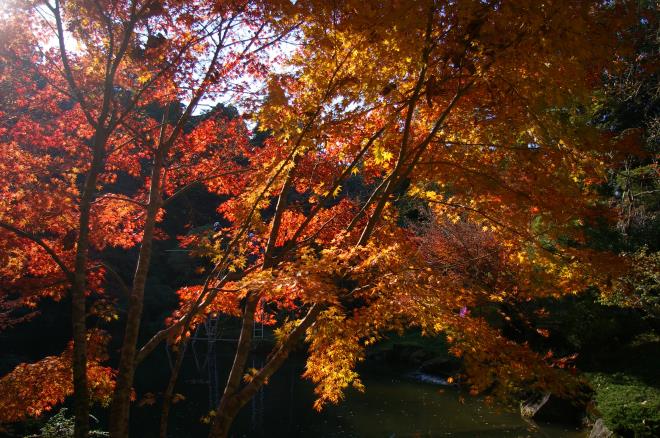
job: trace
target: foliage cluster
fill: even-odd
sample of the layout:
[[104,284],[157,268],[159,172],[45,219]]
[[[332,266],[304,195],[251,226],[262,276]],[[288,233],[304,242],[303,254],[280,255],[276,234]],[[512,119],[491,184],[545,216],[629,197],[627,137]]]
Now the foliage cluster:
[[[27,436],[26,438],[73,438],[74,434],[74,420],[66,415],[68,411],[66,408],[62,408],[51,417],[47,421],[37,434]],[[100,438],[110,436],[107,432],[96,430],[91,430],[88,435],[92,438]]]

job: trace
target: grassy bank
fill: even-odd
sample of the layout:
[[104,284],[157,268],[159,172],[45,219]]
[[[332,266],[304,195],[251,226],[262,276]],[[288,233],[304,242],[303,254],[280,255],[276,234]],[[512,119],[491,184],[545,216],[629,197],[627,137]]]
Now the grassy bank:
[[605,353],[598,360],[600,365],[591,369],[587,374],[596,392],[595,397],[597,409],[610,429],[623,437],[660,437],[660,336],[654,333],[646,333],[638,336],[630,342],[620,346],[613,345],[608,349],[602,349]]
[[596,392],[595,397],[597,408],[609,429],[624,437],[655,437],[660,436],[660,389],[653,387],[639,378],[621,373],[608,374],[602,373],[589,373],[588,376]]

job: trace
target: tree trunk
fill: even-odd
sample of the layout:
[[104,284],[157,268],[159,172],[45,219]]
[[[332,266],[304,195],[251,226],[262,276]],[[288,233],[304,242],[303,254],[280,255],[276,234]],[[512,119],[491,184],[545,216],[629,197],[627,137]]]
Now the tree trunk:
[[159,433],[159,438],[167,438],[168,422],[176,384],[180,371],[187,346],[187,340],[181,343],[176,353],[176,358],[165,393],[163,397],[163,404],[161,414]]
[[223,438],[228,437],[230,428],[236,416],[242,407],[239,403],[236,397],[232,395],[226,398],[223,396],[222,410],[217,410],[212,425],[209,435],[209,438]]
[[83,187],[80,204],[79,229],[77,242],[72,286],[71,290],[72,306],[73,358],[74,414],[75,415],[74,434],[75,438],[86,438],[89,433],[90,400],[87,377],[87,345],[86,316],[86,275],[89,241],[91,207],[95,192],[98,177],[103,167],[105,134],[97,132],[93,144],[93,159]]
[[146,216],[145,226],[136,269],[133,280],[133,286],[129,300],[124,339],[122,345],[115,389],[110,414],[110,437],[115,438],[121,438],[128,437],[129,427],[130,395],[135,372],[137,344],[143,308],[144,293],[149,267],[157,215],[161,205],[161,186],[160,182],[166,149],[162,144],[157,151],[151,176],[150,193]]
[[288,357],[290,353],[297,343],[303,336],[308,328],[315,322],[322,309],[322,305],[317,303],[312,306],[299,325],[289,334],[284,342],[273,352],[265,366],[256,374],[252,380],[239,391],[236,391],[230,394],[226,391],[218,408],[209,434],[209,438],[223,438],[227,437],[231,426],[236,416],[240,410],[258,391],[265,383],[282,365]]
[[[228,432],[228,428],[231,422],[240,409],[240,405],[237,404],[234,396],[240,385],[242,376],[246,365],[251,345],[255,313],[259,299],[257,294],[252,292],[247,295],[244,311],[241,330],[234,360],[222,398],[216,410],[216,415],[211,427],[210,437],[224,437]],[[223,429],[227,421],[226,430]]]

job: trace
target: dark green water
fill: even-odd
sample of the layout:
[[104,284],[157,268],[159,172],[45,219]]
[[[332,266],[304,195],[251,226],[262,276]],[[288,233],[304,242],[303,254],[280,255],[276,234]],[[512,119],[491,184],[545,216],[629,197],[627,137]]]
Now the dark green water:
[[[515,437],[584,438],[586,433],[555,426],[531,424],[522,419],[516,411],[486,405],[477,399],[466,396],[463,403],[459,402],[460,391],[453,387],[422,382],[399,371],[373,366],[362,372],[363,382],[367,388],[363,394],[351,389],[341,404],[328,407],[318,414],[311,407],[314,399],[313,385],[300,379],[304,364],[301,358],[290,360],[271,380],[267,386],[242,410],[232,429],[232,437],[494,437]],[[191,358],[187,361],[178,391],[186,395],[186,400],[175,405],[170,424],[170,437],[206,437],[209,428],[199,420],[209,412],[217,397],[217,389],[212,386],[222,387],[232,356],[218,353],[210,367],[202,359],[198,368]],[[137,420],[132,436],[149,437],[156,435],[159,406],[137,408],[133,419]],[[249,366],[259,366],[264,357],[254,356]],[[215,368],[215,375],[209,374]]]

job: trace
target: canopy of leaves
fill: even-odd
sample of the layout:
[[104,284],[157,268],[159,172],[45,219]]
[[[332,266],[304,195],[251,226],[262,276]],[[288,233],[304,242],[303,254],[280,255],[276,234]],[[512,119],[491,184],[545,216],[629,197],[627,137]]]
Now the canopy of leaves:
[[[89,294],[105,294],[112,271],[102,257],[107,247],[132,248],[144,238],[146,206],[158,206],[157,222],[162,220],[167,203],[194,184],[227,198],[217,209],[229,225],[180,239],[196,255],[207,257],[205,282],[179,290],[180,304],[162,333],[174,342],[184,341],[209,312],[257,318],[279,327],[281,344],[266,366],[228,394],[240,399],[272,374],[302,333],[310,344],[306,376],[317,384],[317,408],[340,399],[346,386],[362,387],[354,367],[364,356],[364,348],[389,332],[417,326],[427,335],[448,334],[454,354],[465,358],[467,379],[473,390],[504,394],[530,387],[566,394],[578,387],[545,356],[507,338],[478,314],[481,307],[575,293],[591,285],[607,290],[626,265],[616,255],[586,246],[585,224],[615,216],[599,199],[598,188],[606,180],[608,161],[626,145],[602,134],[581,115],[604,71],[618,72],[630,49],[613,35],[636,18],[628,2],[394,0],[389,2],[299,0],[290,1],[69,2],[44,6],[29,3],[1,28],[0,113],[0,279],[5,326],[11,324],[11,308],[36,305],[42,296],[62,297],[68,290],[78,231],[81,187],[97,155],[105,158],[91,209],[91,251],[86,273]],[[251,144],[244,120],[211,113],[193,122],[190,118],[203,98],[212,101],[232,95],[268,135],[262,145]],[[61,49],[47,43],[53,25],[66,31],[78,48],[63,58]],[[63,383],[41,404],[26,396],[34,415],[62,399],[71,389]],[[37,365],[17,367],[6,382],[35,379]],[[29,407],[11,405],[6,417],[18,419]],[[44,366],[63,370],[64,357],[45,359]],[[293,45],[272,52],[285,39]]]

